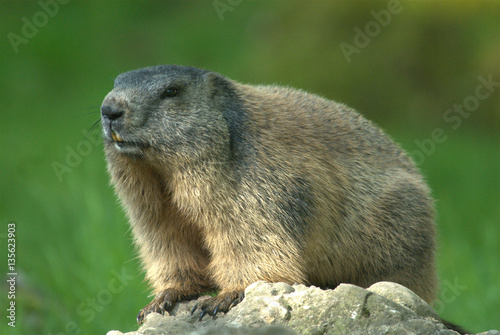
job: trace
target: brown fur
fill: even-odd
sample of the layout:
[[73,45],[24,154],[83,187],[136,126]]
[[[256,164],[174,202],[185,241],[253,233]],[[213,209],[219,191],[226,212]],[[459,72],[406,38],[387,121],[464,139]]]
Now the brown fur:
[[[178,300],[190,299],[211,288],[221,289],[219,295],[197,306],[210,315],[226,310],[241,300],[244,289],[257,280],[305,284],[332,288],[343,282],[366,287],[380,280],[394,281],[411,289],[428,302],[432,302],[436,293],[436,277],[434,265],[434,226],[432,201],[422,177],[406,154],[376,126],[348,107],[299,90],[279,87],[243,85],[207,71],[175,66],[161,66],[126,73],[117,78],[114,89],[104,101],[102,110],[108,168],[117,192],[126,209],[146,272],[156,297],[138,316],[139,323],[148,312],[169,310]],[[122,149],[111,136],[112,129],[132,146]],[[166,87],[176,87],[179,93],[172,97],[157,98]]]

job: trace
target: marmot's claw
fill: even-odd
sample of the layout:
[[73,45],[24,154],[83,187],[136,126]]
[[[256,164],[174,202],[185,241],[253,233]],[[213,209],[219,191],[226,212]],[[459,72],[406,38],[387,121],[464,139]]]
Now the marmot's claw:
[[239,303],[244,299],[244,292],[240,292],[238,295],[238,298],[233,301],[232,302],[228,309],[230,309],[237,305]]
[[206,310],[202,310],[201,315],[200,313],[199,321],[203,321],[202,320],[204,316],[207,312]]
[[169,311],[174,307],[175,303],[172,302],[167,300],[162,306],[163,311]]
[[215,319],[216,317],[217,312],[219,311],[220,305],[219,303],[215,308],[213,313],[212,318]]
[[140,325],[140,323],[141,325],[144,319],[143,310],[141,310],[137,315],[136,319],[138,324]]
[[163,315],[174,308],[176,302],[184,300],[191,300],[197,298],[198,294],[189,293],[189,294],[176,289],[168,289],[161,292],[156,295],[152,302],[147,305],[138,313],[137,318],[137,323],[142,324],[144,320],[147,315],[154,312],[159,313]]
[[228,293],[219,294],[217,297],[210,298],[202,301],[195,305],[191,311],[191,316],[197,309],[201,309],[201,313],[199,319],[200,322],[206,314],[211,315],[214,319],[218,313],[221,312],[226,313],[233,307],[243,300],[244,296],[244,292],[230,292]]

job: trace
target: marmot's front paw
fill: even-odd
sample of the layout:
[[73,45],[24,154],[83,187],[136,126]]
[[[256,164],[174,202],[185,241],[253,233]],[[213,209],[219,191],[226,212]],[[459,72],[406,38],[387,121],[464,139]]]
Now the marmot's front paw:
[[137,323],[141,325],[147,315],[154,312],[159,313],[163,315],[166,311],[170,311],[174,307],[176,302],[184,300],[190,300],[195,299],[200,295],[195,293],[187,293],[183,291],[176,289],[167,289],[157,294],[153,301],[147,305],[138,313],[137,318]]
[[244,297],[244,292],[243,291],[239,292],[235,292],[221,293],[218,296],[201,301],[195,305],[191,311],[191,316],[199,308],[201,312],[199,320],[201,321],[206,314],[215,317],[218,312],[223,312],[225,313],[242,301]]

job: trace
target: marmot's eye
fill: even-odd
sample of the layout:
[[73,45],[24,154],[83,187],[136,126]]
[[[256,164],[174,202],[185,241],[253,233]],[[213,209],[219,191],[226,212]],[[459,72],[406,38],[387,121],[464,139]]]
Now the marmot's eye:
[[169,87],[162,92],[161,97],[162,99],[170,97],[173,97],[177,95],[178,91],[179,90],[175,87]]

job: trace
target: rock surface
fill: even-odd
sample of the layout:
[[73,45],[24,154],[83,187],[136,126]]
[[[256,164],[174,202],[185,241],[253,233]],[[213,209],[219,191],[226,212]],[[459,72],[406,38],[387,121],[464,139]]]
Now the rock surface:
[[[270,283],[259,281],[249,286],[245,291],[245,299],[227,313],[213,318],[206,316],[199,322],[200,310],[191,316],[190,312],[196,301],[178,303],[168,316],[154,313],[147,316],[143,325],[135,332],[126,333],[126,335],[180,334],[193,335],[281,335],[304,334],[310,335],[335,334],[423,334],[456,335],[457,333],[446,328],[431,307],[413,292],[399,284],[387,282],[379,282],[366,289],[351,284],[342,284],[333,290],[322,290],[316,287],[309,287],[297,284],[292,286],[284,283]],[[491,331],[480,334],[489,335],[500,335],[499,331]],[[118,331],[110,331],[106,335],[123,335]]]

